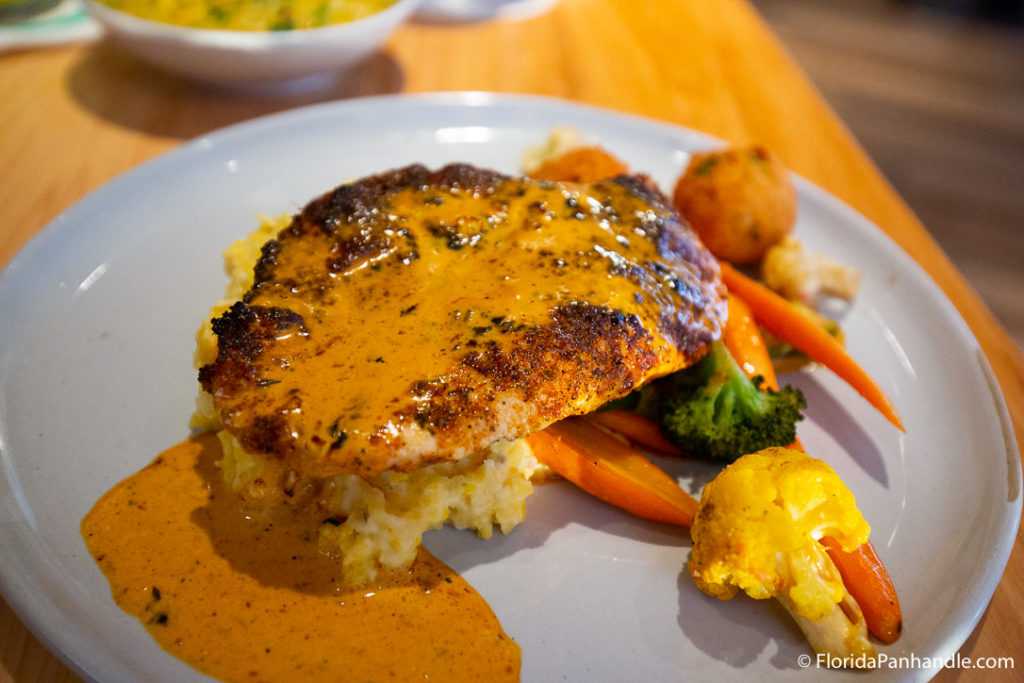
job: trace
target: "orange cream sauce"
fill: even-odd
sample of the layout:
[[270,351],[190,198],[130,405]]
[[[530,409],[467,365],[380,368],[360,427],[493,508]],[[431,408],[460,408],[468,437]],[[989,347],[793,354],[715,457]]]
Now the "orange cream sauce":
[[[667,303],[649,294],[641,304],[634,298],[638,288],[624,277],[609,274],[621,252],[638,261],[657,259],[656,246],[645,236],[602,219],[598,200],[578,193],[565,196],[562,190],[527,184],[524,196],[453,196],[438,192],[438,203],[423,203],[423,193],[405,190],[390,198],[391,232],[408,231],[408,236],[391,235],[391,247],[332,276],[329,286],[337,289],[323,299],[297,299],[288,286],[258,286],[250,304],[289,307],[302,315],[310,331],[308,340],[296,336],[278,347],[287,363],[286,370],[269,361],[265,377],[278,382],[265,388],[267,397],[284,397],[295,387],[333,386],[352,395],[340,421],[351,440],[378,432],[378,417],[394,412],[393,399],[419,380],[435,378],[438,371],[456,367],[463,354],[492,342],[505,352],[516,337],[508,330],[550,324],[552,307],[574,301],[584,301],[629,314],[640,314],[653,327]],[[315,269],[332,250],[332,237],[316,234],[282,252],[276,280],[290,282]],[[329,424],[339,418],[338,403],[305,401],[301,420]],[[620,186],[609,184],[617,206],[640,209],[641,203]],[[451,234],[432,234],[426,226],[446,226]],[[629,236],[625,246],[617,241],[619,231]],[[316,362],[296,362],[308,353]],[[320,355],[330,345],[335,351]]]
[[205,433],[165,451],[147,467],[105,493],[82,522],[81,531],[91,553],[107,577],[117,605],[140,620],[162,648],[208,675],[228,681],[337,680],[519,680],[520,648],[505,634],[489,606],[462,578],[423,548],[412,568],[375,585],[352,589],[338,585],[339,563],[318,553],[307,514],[288,505],[257,513],[244,509],[236,496],[226,489],[215,463],[221,455],[216,437]]

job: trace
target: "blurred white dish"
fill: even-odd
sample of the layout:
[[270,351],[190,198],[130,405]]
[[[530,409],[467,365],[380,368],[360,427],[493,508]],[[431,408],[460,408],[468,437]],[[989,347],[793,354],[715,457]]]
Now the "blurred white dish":
[[416,13],[416,20],[431,23],[451,23],[476,22],[497,19],[519,20],[531,18],[547,12],[557,4],[559,0],[425,0]]
[[[100,26],[82,9],[82,0],[62,0],[54,5],[52,9],[31,15],[20,15],[24,18],[18,18],[12,14],[0,13],[0,53],[12,50],[21,50],[30,48],[93,40],[100,35]],[[44,0],[42,7],[48,6],[49,0]]]
[[417,8],[422,0],[398,0],[390,7],[362,19],[318,28],[281,31],[241,31],[193,28],[146,20],[111,8],[93,0],[85,0],[86,9],[104,28],[115,42],[139,57],[169,71],[197,80],[215,84],[236,86],[280,84],[305,78],[340,73],[379,48],[395,29]]

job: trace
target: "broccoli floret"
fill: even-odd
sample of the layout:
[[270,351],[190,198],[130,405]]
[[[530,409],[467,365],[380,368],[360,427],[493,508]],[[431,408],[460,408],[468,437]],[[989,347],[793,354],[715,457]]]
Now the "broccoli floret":
[[661,405],[661,425],[666,437],[690,455],[732,462],[742,455],[773,446],[790,446],[796,439],[796,423],[803,419],[801,412],[806,406],[806,399],[798,389],[786,386],[778,391],[759,388],[764,379],[759,376],[748,378],[721,341],[716,341],[703,359],[690,368],[670,377],[671,387]]

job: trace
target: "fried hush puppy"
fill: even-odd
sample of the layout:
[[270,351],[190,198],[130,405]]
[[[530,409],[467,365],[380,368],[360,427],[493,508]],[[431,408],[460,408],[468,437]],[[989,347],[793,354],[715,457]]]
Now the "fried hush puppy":
[[775,154],[760,146],[751,146],[694,154],[675,187],[673,201],[676,207],[695,230],[709,250],[718,258],[738,264],[752,264],[760,261],[768,248],[792,232],[795,220],[797,200],[788,170]]

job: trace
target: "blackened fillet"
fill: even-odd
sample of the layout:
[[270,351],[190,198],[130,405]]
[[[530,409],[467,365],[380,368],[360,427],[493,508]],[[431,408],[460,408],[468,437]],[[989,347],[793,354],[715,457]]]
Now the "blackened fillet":
[[305,475],[372,474],[391,469],[410,470],[435,461],[458,459],[501,438],[520,438],[566,416],[586,413],[652,379],[692,364],[719,335],[727,311],[716,262],[661,194],[641,178],[625,176],[587,186],[518,179],[459,163],[432,172],[418,164],[344,185],[311,202],[277,237],[264,246],[252,289],[212,326],[218,338],[218,358],[200,369],[200,383],[212,396],[223,425],[249,450],[286,459]]

